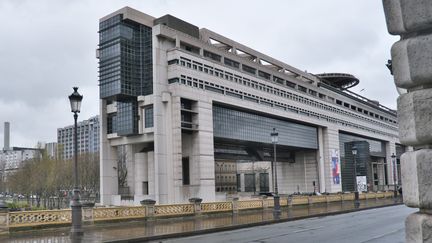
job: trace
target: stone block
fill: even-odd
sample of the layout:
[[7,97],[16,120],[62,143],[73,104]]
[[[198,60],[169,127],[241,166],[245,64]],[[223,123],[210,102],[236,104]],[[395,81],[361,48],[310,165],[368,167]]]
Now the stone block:
[[408,215],[405,221],[405,232],[406,242],[415,243],[422,243],[426,242],[431,243],[432,241],[432,215],[419,212]]
[[432,62],[431,58],[432,54],[432,34],[426,35],[418,36],[396,42],[392,47],[391,52],[393,64],[393,72],[396,86],[408,89],[425,85],[429,85],[432,84]]
[[413,146],[428,144],[432,144],[432,126],[430,126],[430,122],[432,119],[432,89],[425,89],[421,90],[418,90],[403,94],[398,98],[398,110],[399,132],[400,140],[402,144]]
[[399,0],[383,0],[384,13],[385,13],[388,32],[394,35],[398,35],[405,32],[405,28],[403,23],[402,12],[400,2]]
[[423,149],[415,151],[404,153],[401,157],[401,168],[403,191],[403,199],[405,204],[410,207],[425,209],[432,209],[432,189],[431,191],[432,183],[432,149]]
[[432,23],[432,1],[428,0],[383,0],[384,11],[386,16],[387,25],[389,33],[397,35],[405,34],[410,32],[417,31],[421,31],[429,28]]

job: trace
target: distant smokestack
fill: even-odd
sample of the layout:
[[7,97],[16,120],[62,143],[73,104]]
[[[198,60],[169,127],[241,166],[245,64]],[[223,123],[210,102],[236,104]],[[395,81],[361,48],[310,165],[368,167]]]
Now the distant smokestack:
[[10,124],[9,122],[5,122],[4,125],[4,148],[2,149],[6,150],[10,150]]

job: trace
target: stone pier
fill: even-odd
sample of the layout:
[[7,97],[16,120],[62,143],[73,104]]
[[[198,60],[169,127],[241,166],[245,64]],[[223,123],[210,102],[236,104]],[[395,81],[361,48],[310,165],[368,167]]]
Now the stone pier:
[[402,92],[398,99],[398,112],[400,141],[406,145],[414,146],[417,150],[404,153],[401,158],[401,167],[404,203],[410,207],[419,208],[419,212],[412,214],[405,219],[406,242],[432,242],[432,122],[432,0],[383,0],[383,4],[389,33],[393,35],[400,35],[401,39],[391,47],[392,69],[396,86],[406,92]]

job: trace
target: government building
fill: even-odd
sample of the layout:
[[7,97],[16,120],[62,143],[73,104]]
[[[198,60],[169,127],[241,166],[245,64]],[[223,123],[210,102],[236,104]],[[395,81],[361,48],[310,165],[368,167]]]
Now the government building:
[[[105,205],[138,205],[142,199],[153,199],[159,204],[187,202],[189,198],[198,197],[206,202],[227,200],[232,197],[246,198],[273,192],[275,177],[281,196],[296,193],[331,193],[353,191],[357,181],[360,191],[374,191],[391,190],[400,182],[399,157],[407,149],[398,142],[397,112],[348,90],[360,81],[353,75],[341,73],[312,74],[298,69],[207,29],[198,27],[170,15],[156,18],[130,8],[125,7],[100,19],[97,55],[99,62],[100,110],[101,203]],[[278,133],[275,156],[271,135],[274,130]]]

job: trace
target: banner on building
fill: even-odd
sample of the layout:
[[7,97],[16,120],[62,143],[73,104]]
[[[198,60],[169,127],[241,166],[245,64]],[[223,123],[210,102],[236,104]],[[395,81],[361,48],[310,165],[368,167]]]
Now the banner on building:
[[332,171],[333,184],[340,184],[340,166],[339,155],[339,151],[336,149],[332,149],[331,152]]

